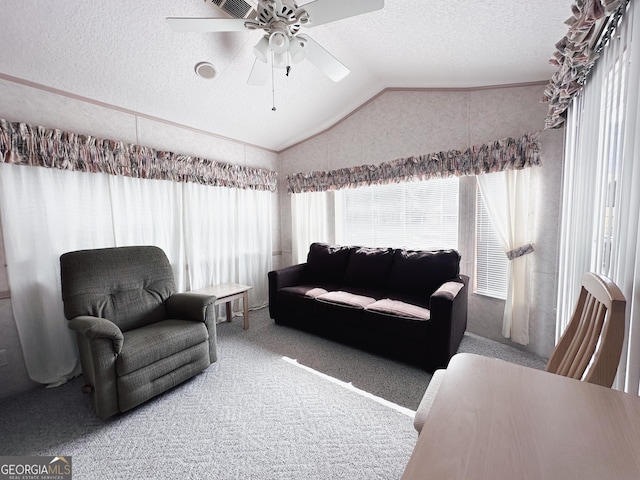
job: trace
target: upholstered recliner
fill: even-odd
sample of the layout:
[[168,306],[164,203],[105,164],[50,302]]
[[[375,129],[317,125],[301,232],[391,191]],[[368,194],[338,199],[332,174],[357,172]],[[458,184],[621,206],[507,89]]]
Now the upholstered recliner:
[[63,304],[69,328],[76,332],[84,378],[90,387],[97,416],[103,419],[128,410],[196,375],[217,360],[217,348],[214,297],[190,293],[177,293],[171,266],[164,252],[153,245],[76,251],[63,254],[60,258]]

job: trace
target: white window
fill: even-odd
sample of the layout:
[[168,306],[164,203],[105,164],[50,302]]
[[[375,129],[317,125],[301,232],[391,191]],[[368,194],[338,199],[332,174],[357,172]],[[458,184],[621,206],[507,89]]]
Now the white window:
[[480,188],[476,187],[476,230],[475,275],[474,292],[480,294],[498,298],[506,299],[508,284],[507,280],[508,272],[508,260],[504,251],[500,244],[491,221],[481,193]]
[[336,243],[346,245],[358,245],[374,247],[389,247],[426,250],[458,248],[458,177],[451,178],[345,189],[336,192]]

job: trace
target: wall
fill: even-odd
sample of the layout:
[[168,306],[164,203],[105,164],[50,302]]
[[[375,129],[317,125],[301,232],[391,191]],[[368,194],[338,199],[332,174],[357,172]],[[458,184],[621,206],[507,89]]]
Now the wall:
[[[524,133],[542,130],[547,107],[539,102],[544,84],[531,84],[496,88],[431,90],[388,89],[330,129],[281,153],[281,168],[279,182],[282,257],[283,265],[291,264],[291,203],[286,184],[286,174],[333,169],[366,164],[375,164],[408,156],[463,148],[508,137],[518,137]],[[554,347],[557,273],[556,265],[560,200],[563,131],[542,132],[542,154],[543,166],[539,167],[538,234],[536,241],[536,259],[533,271],[534,305],[531,312],[530,345],[517,347],[548,357]],[[506,343],[512,343],[501,336],[503,301],[471,294],[468,331]],[[460,251],[463,258],[462,273],[473,276],[473,250],[475,203],[475,179],[461,178]]]
[[[153,119],[137,115],[133,113],[86,101],[78,97],[14,82],[0,76],[0,118],[69,131],[137,144],[159,149],[246,166],[278,171],[278,153]],[[35,385],[27,376],[11,306],[2,238],[0,233],[0,326],[0,352],[4,350],[8,365],[0,367],[0,398],[12,395]],[[273,195],[273,210],[274,226],[272,234],[274,255],[273,264],[274,268],[280,267],[280,233],[277,195]]]
[[[16,83],[0,76],[0,118],[93,135],[242,165],[279,170],[279,195],[274,197],[273,268],[289,265],[291,261],[291,229],[290,198],[286,191],[285,174],[378,163],[406,156],[464,147],[542,129],[546,106],[537,103],[544,85],[534,85],[484,89],[452,90],[389,90],[376,97],[329,130],[279,154],[266,150],[93,103],[75,97]],[[540,234],[536,242],[536,264],[533,275],[535,301],[532,313],[530,345],[523,348],[545,356],[549,356],[554,344],[557,272],[556,265],[561,177],[562,131],[543,132],[543,165],[540,169],[538,230]],[[0,351],[4,350],[8,365],[0,367],[0,398],[14,394],[34,386],[27,376],[11,308],[2,239],[0,234]],[[471,295],[470,304],[469,331],[507,343],[501,336],[502,301]],[[461,183],[461,238],[473,238],[471,231],[474,208],[472,191],[475,184],[472,178],[462,178]],[[467,243],[459,246],[463,257],[463,273],[470,274],[473,268],[469,253],[473,247]]]

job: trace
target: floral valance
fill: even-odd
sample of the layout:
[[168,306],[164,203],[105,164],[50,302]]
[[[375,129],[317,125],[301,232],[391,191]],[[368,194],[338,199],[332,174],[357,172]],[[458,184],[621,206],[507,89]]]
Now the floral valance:
[[556,50],[549,62],[559,68],[548,83],[541,102],[548,103],[549,108],[545,124],[545,129],[558,128],[564,123],[566,112],[574,96],[582,90],[588,75],[597,60],[599,53],[606,44],[613,33],[630,0],[576,0],[572,7],[572,16],[564,22],[569,26],[568,32],[556,45]]
[[67,170],[97,173],[105,173],[130,177],[188,182],[206,185],[270,191],[277,191],[277,173],[264,169],[252,168],[158,150],[147,147],[52,129],[20,123],[11,123],[0,118],[0,162],[22,165],[37,166]]
[[455,150],[397,159],[377,165],[364,165],[323,172],[299,173],[287,177],[289,193],[318,192],[323,191],[417,180],[455,176],[476,175],[513,169],[520,169],[540,164],[540,144],[538,132],[524,135],[518,139],[509,138],[491,143],[471,147],[463,151]]

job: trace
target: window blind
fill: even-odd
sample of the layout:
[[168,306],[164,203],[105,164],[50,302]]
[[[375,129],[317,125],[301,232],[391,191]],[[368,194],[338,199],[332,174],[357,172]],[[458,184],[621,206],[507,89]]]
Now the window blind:
[[340,190],[336,191],[336,241],[340,244],[360,245],[374,247],[387,247],[428,250],[458,248],[458,177],[384,185],[379,185]]
[[508,260],[501,246],[490,219],[488,211],[479,188],[476,188],[476,246],[475,293],[502,299],[506,299],[508,286]]

